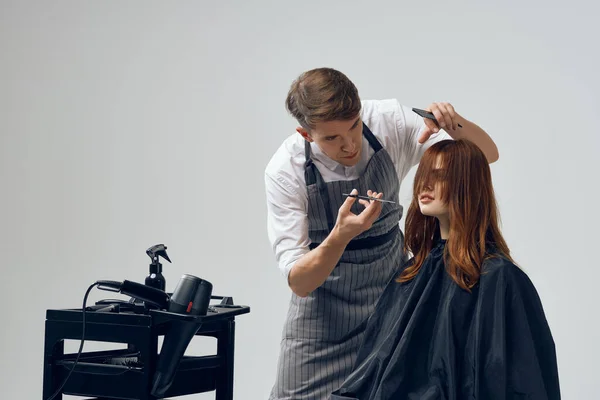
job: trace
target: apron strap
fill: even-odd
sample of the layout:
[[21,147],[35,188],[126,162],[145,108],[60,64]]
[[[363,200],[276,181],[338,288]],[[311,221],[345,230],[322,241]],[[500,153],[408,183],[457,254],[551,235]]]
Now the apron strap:
[[320,196],[323,200],[327,221],[328,227],[331,232],[334,226],[334,220],[329,204],[329,196],[327,186],[312,159],[310,156],[310,143],[305,140],[305,154],[306,158],[305,165],[305,179],[307,187],[312,184],[316,184]]
[[364,122],[363,123],[363,134],[375,152],[377,152],[382,149],[382,145],[381,144],[375,136],[370,130]]
[[318,172],[315,166],[311,157],[311,149],[309,141],[305,141],[305,162],[304,167],[306,186],[308,186],[316,183],[316,176]]

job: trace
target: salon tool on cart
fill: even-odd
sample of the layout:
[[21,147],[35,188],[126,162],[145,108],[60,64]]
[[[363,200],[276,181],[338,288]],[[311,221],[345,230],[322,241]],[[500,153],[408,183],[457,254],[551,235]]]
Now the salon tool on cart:
[[[156,399],[211,390],[217,390],[217,398],[231,399],[233,390],[233,369],[234,317],[249,312],[249,307],[233,304],[232,297],[212,296],[213,287],[210,282],[189,274],[183,274],[172,294],[157,288],[128,280],[120,281],[98,280],[87,289],[82,309],[47,310],[44,373],[44,400],[52,400],[65,394],[105,397],[117,399]],[[203,334],[216,337],[218,341],[218,353],[216,357],[184,357],[185,351],[194,336]],[[89,340],[128,343],[128,349],[124,351],[82,353],[85,338]],[[131,296],[134,302],[115,299],[104,299],[91,306],[86,306],[88,295],[94,286],[100,289]],[[64,355],[63,339],[81,339],[80,349],[76,355]],[[205,374],[190,382],[190,372],[201,368]],[[158,337],[164,335],[161,352],[157,355]],[[209,304],[212,299],[222,299],[221,304]],[[158,252],[166,250],[159,247]]]

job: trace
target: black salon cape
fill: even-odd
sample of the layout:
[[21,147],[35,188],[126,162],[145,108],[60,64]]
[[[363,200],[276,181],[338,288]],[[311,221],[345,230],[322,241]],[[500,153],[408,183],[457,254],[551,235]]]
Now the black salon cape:
[[554,342],[537,291],[525,273],[505,258],[493,258],[485,261],[479,283],[469,292],[460,288],[446,272],[443,260],[443,248],[446,242],[439,240],[417,275],[408,283],[391,282],[382,295],[367,325],[364,341],[360,347],[353,371],[338,390],[331,395],[330,400],[394,400],[411,399],[430,400],[560,399],[559,383]]

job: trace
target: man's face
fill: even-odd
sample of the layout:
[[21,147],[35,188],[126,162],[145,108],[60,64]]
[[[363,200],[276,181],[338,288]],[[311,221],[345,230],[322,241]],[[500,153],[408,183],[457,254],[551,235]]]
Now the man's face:
[[345,166],[353,166],[357,164],[360,159],[362,147],[362,122],[359,116],[349,120],[320,122],[315,125],[315,128],[309,131],[301,127],[297,128],[297,132],[301,134],[307,141],[316,143],[323,152],[330,158]]

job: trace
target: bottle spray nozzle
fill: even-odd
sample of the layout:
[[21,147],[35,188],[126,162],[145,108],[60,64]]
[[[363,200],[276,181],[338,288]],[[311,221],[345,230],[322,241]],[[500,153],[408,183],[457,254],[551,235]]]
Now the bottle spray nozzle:
[[166,260],[171,263],[171,261],[168,256],[166,252],[167,247],[163,244],[158,244],[151,247],[146,250],[147,255],[151,258],[153,263],[159,264],[159,256],[163,257]]
[[162,257],[170,263],[172,263],[166,252],[167,247],[163,244],[157,244],[147,249],[146,251],[147,255],[153,260],[149,266],[149,276],[145,279],[145,284],[159,289],[161,290],[165,290],[165,286],[166,284],[164,276],[162,274],[162,265],[160,261],[159,257]]

